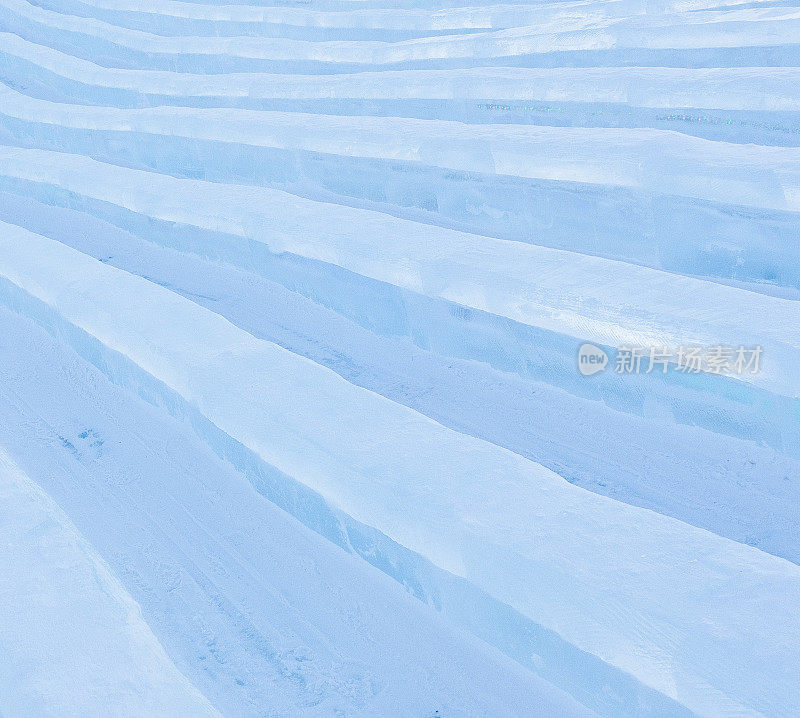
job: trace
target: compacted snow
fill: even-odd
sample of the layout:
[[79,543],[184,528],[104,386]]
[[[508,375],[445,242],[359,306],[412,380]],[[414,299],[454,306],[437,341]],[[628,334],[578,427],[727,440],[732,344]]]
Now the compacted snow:
[[[800,716],[800,10],[789,1],[601,0],[484,5],[341,0],[246,5],[168,0],[0,0],[0,689],[2,718],[50,716],[542,716]],[[624,370],[625,348],[757,348],[760,363],[741,371],[682,371],[676,359]],[[604,370],[585,377],[577,353],[587,343],[610,358]]]

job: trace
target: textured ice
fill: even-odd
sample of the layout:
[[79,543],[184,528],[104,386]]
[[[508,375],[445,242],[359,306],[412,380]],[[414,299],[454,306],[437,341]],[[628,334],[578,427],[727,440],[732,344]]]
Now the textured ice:
[[[168,0],[0,0],[0,431],[0,713],[5,718],[44,716],[622,716],[800,716],[800,12],[792,3],[693,0],[484,3],[339,0],[249,5]],[[625,346],[760,346],[760,371],[738,375],[614,372],[613,354]],[[577,372],[577,348],[588,341],[613,356],[609,370],[587,378]]]

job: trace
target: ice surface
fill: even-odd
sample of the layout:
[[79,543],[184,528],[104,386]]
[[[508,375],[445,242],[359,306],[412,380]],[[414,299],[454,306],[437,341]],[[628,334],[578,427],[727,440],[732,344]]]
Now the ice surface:
[[[330,75],[284,75],[251,73],[203,75],[155,70],[110,68],[25,40],[11,33],[1,33],[0,52],[8,58],[27,61],[35,67],[27,69],[32,78],[39,69],[48,83],[55,83],[50,73],[65,79],[84,84],[87,98],[100,95],[105,87],[159,97],[161,104],[179,104],[187,97],[232,97],[246,99],[272,99],[471,100],[503,103],[510,100],[529,102],[625,103],[635,107],[690,108],[759,111],[797,111],[800,107],[800,69],[792,67],[672,68],[603,67],[593,68],[467,68],[456,70],[425,70],[372,72]],[[116,100],[125,95],[117,91]],[[10,72],[5,79],[14,80]]]
[[[423,416],[353,385],[314,363],[252,337],[211,312],[133,275],[128,275],[42,237],[5,225],[0,240],[0,256],[4,277],[25,294],[16,297],[16,307],[65,336],[63,321],[82,331],[70,343],[82,355],[106,366],[108,349],[122,358],[110,377],[183,413],[193,409],[221,431],[216,450],[230,456],[235,441],[285,478],[307,486],[339,510],[455,575],[466,579],[536,623],[563,634],[571,642],[701,713],[720,705],[790,711],[800,704],[791,670],[780,675],[787,657],[785,644],[800,641],[800,628],[779,606],[766,610],[773,596],[800,601],[800,567],[648,511],[633,508],[570,485],[548,470],[488,443],[447,430]],[[753,674],[745,659],[755,640],[769,683]],[[724,666],[697,660],[718,650],[722,632],[729,657]],[[733,576],[748,590],[734,596],[719,591]],[[621,566],[636,582],[617,580]],[[766,608],[757,614],[749,612],[753,601]],[[31,300],[38,300],[59,313],[46,312]],[[670,620],[662,619],[663,604],[670,605]],[[627,610],[609,612],[608,601]],[[307,519],[320,525],[323,515]],[[681,660],[672,651],[682,645]],[[714,615],[713,631],[705,622]]]
[[[82,531],[109,557],[110,566],[94,569],[103,589],[109,568],[122,575],[142,609],[128,599],[123,605],[133,626],[150,634],[140,612],[182,669],[225,715],[262,716],[266,705],[274,714],[426,715],[436,710],[459,716],[481,713],[513,717],[530,710],[530,695],[537,696],[536,716],[592,714],[495,650],[454,630],[387,577],[338,549],[262,498],[245,479],[216,458],[186,431],[110,384],[102,375],[19,316],[0,312],[3,332],[20,338],[13,348],[3,345],[3,442],[24,458],[48,492],[67,508]],[[4,584],[3,634],[17,659],[3,668],[19,681],[52,681],[35,692],[3,681],[4,715],[42,715],[40,706],[53,706],[48,715],[161,715],[194,717],[208,714],[187,699],[188,709],[158,686],[175,670],[134,655],[118,657],[116,625],[101,612],[109,589],[100,590],[59,553],[47,570],[49,555],[37,556],[48,519],[22,511],[14,474],[3,475],[3,536],[21,555],[3,553],[3,569],[15,581]],[[25,610],[26,597],[43,606],[36,614]],[[124,700],[130,701],[127,712],[116,707]],[[159,444],[144,444],[155,432]]]
[[[109,0],[0,0],[0,337],[0,538],[2,542],[0,712],[4,717],[49,715],[404,716],[794,716],[800,714],[800,373],[800,11],[791,3],[690,0],[488,3],[322,0],[292,4]],[[585,341],[613,354],[620,346],[760,346],[760,371],[734,376],[666,372],[580,376],[575,355]]]
[[[89,132],[98,143],[97,151],[103,153],[103,140],[107,133],[123,133],[113,139],[118,147],[128,135],[138,149],[127,148],[127,155],[148,161],[149,137],[174,136],[202,141],[384,161],[407,161],[460,172],[495,174],[530,179],[630,188],[650,192],[668,182],[673,195],[714,202],[729,202],[758,209],[800,211],[800,149],[713,142],[676,133],[647,129],[626,130],[483,125],[470,126],[460,123],[384,117],[325,117],[296,113],[257,112],[237,109],[192,109],[171,107],[135,110],[77,105],[61,105],[29,97],[0,85],[3,116],[35,125],[28,131],[46,137],[52,127],[74,129],[77,136]],[[641,157],[653,157],[646,164]]]

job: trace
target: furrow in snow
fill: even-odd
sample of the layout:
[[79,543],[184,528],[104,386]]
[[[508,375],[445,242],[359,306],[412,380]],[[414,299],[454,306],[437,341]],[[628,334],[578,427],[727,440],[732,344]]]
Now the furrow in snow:
[[[267,465],[317,491],[347,514],[466,580],[577,646],[703,715],[729,712],[787,714],[800,710],[800,698],[790,655],[800,635],[799,612],[785,608],[800,602],[800,567],[665,517],[610,500],[572,486],[542,467],[497,447],[448,430],[413,411],[349,384],[330,371],[247,334],[217,316],[142,279],[116,270],[51,240],[5,225],[0,246],[4,301],[39,320],[109,372],[109,376],[181,412],[194,411],[211,423],[205,429],[216,450],[236,456],[236,446],[245,447]],[[760,657],[758,666],[746,659],[755,652]],[[771,599],[782,595],[780,607]]]
[[[798,396],[797,378],[777,359],[797,349],[800,339],[792,329],[798,326],[799,303],[614,261],[409,222],[375,212],[308,200],[273,189],[182,179],[105,164],[82,156],[6,147],[0,148],[0,170],[3,176],[49,185],[161,219],[234,235],[262,245],[274,256],[286,253],[336,266],[367,278],[533,326],[601,343],[669,345],[689,341],[713,343],[759,342],[776,354],[766,372],[743,379],[754,384],[768,386],[788,396]],[[696,309],[685,306],[685,296],[694,296]],[[220,246],[219,251],[231,257],[230,250]],[[374,237],[381,237],[381,245],[375,246]]]
[[[5,88],[0,123],[8,143],[55,149],[66,143],[73,149],[113,163],[141,166],[165,173],[195,176],[220,182],[275,185],[309,197],[367,206],[426,222],[460,227],[472,232],[603,256],[680,273],[697,273],[724,281],[741,281],[755,287],[799,287],[798,245],[792,240],[800,199],[800,148],[750,146],[710,141],[661,130],[481,125],[381,117],[347,117],[226,109],[156,108],[141,110],[67,105],[38,100]],[[562,152],[557,164],[551,159],[555,150]],[[592,220],[591,232],[586,230],[587,214]]]
[[668,16],[597,20],[577,18],[553,22],[552,26],[521,27],[493,32],[423,38],[392,43],[371,41],[306,41],[281,38],[163,36],[116,26],[102,21],[52,12],[20,0],[2,0],[0,7],[0,27],[60,49],[71,46],[80,38],[80,48],[98,58],[109,57],[160,70],[166,57],[172,69],[190,69],[192,61],[216,72],[229,71],[230,63],[281,62],[307,73],[311,63],[339,65],[342,70],[351,65],[384,66],[406,63],[467,61],[470,66],[495,59],[558,53],[590,54],[601,51],[627,51],[631,59],[654,50],[679,59],[679,51],[736,49],[736,53],[721,53],[727,64],[736,64],[744,48],[785,48],[785,52],[796,57],[800,47],[797,42],[800,14],[795,8],[783,8],[707,13],[695,12]]
[[798,487],[791,477],[800,476],[800,464],[752,441],[738,439],[664,419],[648,418],[617,412],[600,402],[573,396],[553,386],[420,349],[402,338],[380,336],[261,276],[152,243],[175,230],[157,225],[149,242],[79,210],[46,206],[27,198],[0,194],[0,218],[57,240],[120,269],[143,276],[224,317],[255,336],[273,342],[336,371],[347,380],[414,409],[451,428],[493,442],[544,465],[583,488],[671,516],[799,563],[796,509]]
[[[262,498],[243,477],[201,445],[186,428],[129,393],[112,386],[102,374],[32,323],[2,310],[0,318],[3,334],[15,336],[15,344],[0,347],[2,362],[0,445],[13,451],[41,481],[135,595],[146,618],[164,646],[224,715],[251,718],[265,714],[302,715],[404,716],[432,713],[499,715],[587,716],[591,713],[488,646],[455,629],[381,573],[312,532]],[[54,715],[99,716],[128,714],[90,701],[55,711]],[[131,716],[199,717],[201,712],[180,713],[165,702],[132,707]],[[105,669],[75,658],[65,644],[58,646],[90,685]],[[68,619],[91,636],[78,611]],[[78,679],[64,691],[63,702],[83,685]],[[16,641],[27,624],[7,627]],[[29,548],[22,532],[14,536],[15,545]],[[44,573],[35,573],[40,585],[49,585]],[[30,532],[31,545],[43,532]],[[19,504],[9,504],[12,517]]]
[[61,13],[94,18],[130,29],[144,29],[157,26],[160,34],[188,34],[201,35],[211,27],[219,35],[255,35],[270,34],[273,29],[281,36],[294,30],[302,30],[306,37],[314,36],[316,29],[325,31],[320,37],[334,38],[337,30],[346,30],[350,40],[361,31],[412,31],[420,35],[457,31],[483,30],[488,31],[543,24],[552,19],[586,17],[612,17],[631,13],[616,0],[605,0],[589,5],[584,2],[561,2],[544,5],[504,5],[437,9],[365,8],[356,13],[345,11],[329,11],[303,7],[280,7],[236,5],[207,5],[183,2],[169,2],[150,4],[123,2],[39,2],[35,5]]
[[752,146],[709,141],[672,132],[649,129],[572,128],[507,125],[465,125],[460,123],[387,117],[345,117],[232,109],[169,107],[138,109],[64,104],[35,99],[0,84],[0,115],[30,124],[72,129],[92,137],[98,152],[102,151],[101,133],[128,133],[137,140],[137,151],[147,158],[149,137],[175,137],[252,148],[298,151],[390,162],[410,162],[459,172],[498,175],[525,179],[588,184],[631,189],[657,196],[669,195],[767,210],[800,212],[800,148]]
[[[138,16],[155,16],[161,29],[175,19],[220,23],[236,23],[271,24],[304,28],[349,29],[419,30],[424,31],[481,29],[486,30],[538,25],[552,16],[575,17],[620,17],[642,14],[646,5],[642,2],[622,2],[618,0],[574,1],[549,3],[478,5],[470,7],[445,7],[441,9],[389,7],[381,8],[366,6],[357,12],[320,10],[315,7],[289,7],[285,6],[208,4],[167,0],[144,3],[133,0],[87,0],[53,3],[39,0],[36,4],[53,10],[103,19],[112,18],[126,18],[130,20]],[[668,0],[658,8],[660,12],[711,9],[720,4],[717,0],[694,0],[690,3]],[[647,3],[650,13],[655,9],[655,3]],[[111,19],[116,24],[125,24]]]
[[[23,39],[11,33],[0,33],[0,52],[7,57],[20,59],[58,76],[96,88],[130,91],[167,98],[176,105],[186,98],[204,97],[211,98],[285,99],[396,100],[401,112],[403,100],[537,101],[558,103],[625,104],[635,107],[664,109],[679,108],[733,110],[753,112],[800,112],[800,68],[779,67],[702,68],[698,69],[609,67],[581,68],[475,68],[459,70],[406,70],[318,76],[308,75],[279,75],[252,73],[208,75],[152,70],[108,68]],[[17,80],[31,81],[31,77],[21,76]]]
[[[2,165],[7,188],[92,213],[153,241],[249,269],[334,309],[374,332],[388,336],[406,336],[420,346],[445,355],[475,360],[554,384],[574,394],[603,401],[614,408],[643,416],[659,415],[721,433],[762,442],[781,451],[796,453],[798,431],[791,365],[796,350],[779,331],[768,341],[763,332],[767,318],[787,313],[785,326],[796,326],[797,304],[604,260],[420,226],[374,213],[308,201],[267,190],[189,181],[107,166],[85,158],[6,148]],[[574,360],[579,344],[588,339],[601,343],[667,346],[695,342],[702,345],[726,342],[763,345],[762,374],[747,376],[751,383],[709,375],[655,374],[619,376],[611,371],[589,382],[577,373]],[[703,310],[690,312],[678,307],[684,296],[694,296]],[[384,240],[379,249],[367,247],[377,235]],[[661,296],[644,298],[643,286]],[[738,324],[750,312],[754,321]],[[432,282],[432,273],[448,271]],[[516,268],[514,276],[500,266]],[[766,416],[760,407],[772,407]]]

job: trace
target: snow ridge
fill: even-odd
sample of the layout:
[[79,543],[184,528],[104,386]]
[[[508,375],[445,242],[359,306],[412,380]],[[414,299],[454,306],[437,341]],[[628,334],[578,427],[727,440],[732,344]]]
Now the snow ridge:
[[[25,536],[4,559],[22,581],[22,556],[86,614],[104,615],[87,645],[117,670],[54,675],[11,620],[0,624],[0,639],[21,658],[13,675],[0,662],[0,711],[5,715],[65,714],[69,683],[82,716],[155,714],[146,701],[161,701],[163,715],[414,715],[793,716],[800,713],[796,668],[800,643],[800,303],[800,11],[790,3],[703,0],[441,3],[329,0],[297,5],[115,0],[0,0],[0,324],[20,348],[1,352],[0,411],[0,532]],[[758,373],[730,376],[678,373],[579,375],[575,354],[585,341],[613,353],[621,346],[760,346],[764,360]],[[45,594],[28,612],[5,579],[0,588],[24,620],[65,624]],[[100,577],[105,588],[67,582],[65,563]],[[35,554],[43,525],[57,551]]]

